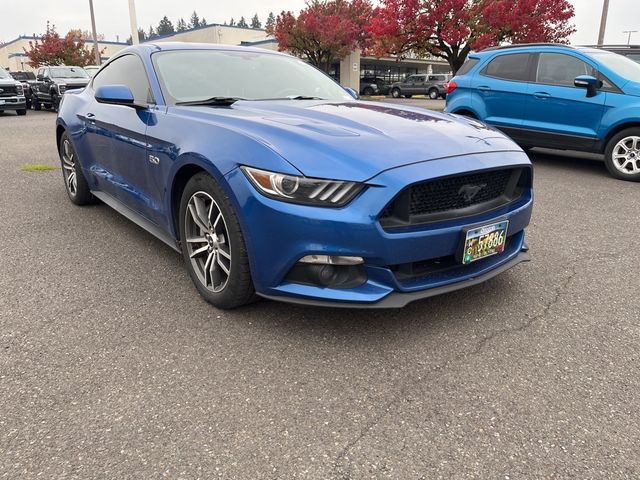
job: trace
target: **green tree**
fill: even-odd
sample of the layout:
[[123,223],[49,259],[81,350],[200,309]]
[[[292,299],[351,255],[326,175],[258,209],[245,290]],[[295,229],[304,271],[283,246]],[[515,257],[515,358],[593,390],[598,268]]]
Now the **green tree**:
[[194,10],[190,18],[189,28],[196,28],[200,26],[200,20],[198,15],[195,10]]
[[260,21],[257,12],[252,18],[250,26],[251,26],[251,28],[259,29],[262,27],[262,23]]
[[231,26],[232,27],[236,25],[235,22],[234,18],[233,17],[230,19],[229,26]]
[[200,22],[200,26],[202,27],[207,26],[207,22],[205,18],[203,16]]
[[147,40],[149,40],[153,39],[157,37],[157,35],[152,26],[150,26],[147,35]]
[[273,30],[275,27],[276,20],[273,12],[270,12],[267,19],[265,23],[265,27],[268,33],[272,34]]
[[157,29],[157,35],[160,36],[171,35],[169,34],[175,33],[174,27],[172,23],[167,17],[168,16],[164,16],[160,21],[158,26]]
[[176,31],[178,32],[182,32],[188,29],[187,25],[184,19],[182,18],[180,18],[177,23],[176,26]]
[[238,22],[237,26],[241,28],[248,28],[248,25],[245,20],[243,16],[242,16]]
[[[138,28],[138,41],[140,42],[144,42],[147,38],[147,36],[145,32],[142,28]],[[127,44],[131,45],[132,43],[132,38],[133,37],[129,36],[126,41]]]

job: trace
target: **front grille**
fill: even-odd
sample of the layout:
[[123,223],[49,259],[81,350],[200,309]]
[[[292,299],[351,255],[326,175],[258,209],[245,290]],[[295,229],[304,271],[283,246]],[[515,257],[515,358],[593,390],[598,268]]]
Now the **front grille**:
[[0,86],[0,97],[9,97],[16,96],[17,94],[17,87],[15,86]]
[[452,219],[481,214],[508,204],[518,199],[524,190],[531,186],[531,172],[529,168],[511,168],[505,169],[483,171],[435,179],[415,184],[404,189],[383,211],[380,218],[381,225],[386,229]]

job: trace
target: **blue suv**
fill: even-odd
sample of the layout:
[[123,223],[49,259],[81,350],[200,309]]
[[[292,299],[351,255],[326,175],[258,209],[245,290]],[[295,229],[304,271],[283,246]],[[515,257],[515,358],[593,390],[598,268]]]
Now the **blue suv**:
[[640,65],[621,55],[598,49],[551,44],[528,44],[493,48],[469,55],[468,59],[448,85],[446,111],[476,118],[496,127],[508,134],[524,148],[541,147],[591,152],[604,154],[607,168],[614,177],[625,180],[640,181]]

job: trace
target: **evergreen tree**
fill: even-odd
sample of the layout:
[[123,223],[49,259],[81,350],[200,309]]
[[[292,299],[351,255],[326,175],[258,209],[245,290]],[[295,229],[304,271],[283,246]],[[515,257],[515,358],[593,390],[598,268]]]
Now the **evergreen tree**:
[[188,28],[186,23],[183,18],[180,18],[177,23],[176,26],[176,31],[178,32],[182,32],[184,31]]
[[270,12],[267,19],[265,23],[265,27],[268,31],[274,29],[276,20],[273,12]]
[[233,18],[234,17],[232,17],[229,23],[229,26],[233,27],[234,25],[235,27],[235,22]]
[[200,26],[200,20],[195,10],[194,10],[191,16],[189,26],[191,28],[196,28]]
[[157,28],[157,35],[159,36],[163,36],[171,34],[176,32],[175,31],[172,22],[166,17],[168,16],[164,16],[159,23],[158,27]]
[[157,37],[157,35],[152,26],[150,26],[147,35],[147,39],[149,40],[153,39]]
[[243,16],[242,16],[238,22],[237,26],[241,28],[248,28],[248,26]]
[[263,26],[262,25],[258,17],[258,16],[257,12],[253,17],[250,24],[251,28],[259,29]]
[[207,23],[205,18],[203,16],[200,22],[200,26],[202,27],[207,26]]

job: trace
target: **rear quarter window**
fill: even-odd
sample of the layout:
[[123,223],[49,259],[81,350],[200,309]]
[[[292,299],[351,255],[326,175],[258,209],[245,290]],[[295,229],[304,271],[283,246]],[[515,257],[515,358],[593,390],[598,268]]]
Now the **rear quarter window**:
[[477,65],[479,61],[479,59],[475,58],[468,58],[464,63],[461,68],[457,71],[456,75],[465,75]]

